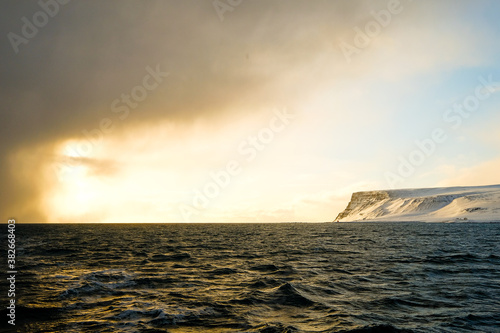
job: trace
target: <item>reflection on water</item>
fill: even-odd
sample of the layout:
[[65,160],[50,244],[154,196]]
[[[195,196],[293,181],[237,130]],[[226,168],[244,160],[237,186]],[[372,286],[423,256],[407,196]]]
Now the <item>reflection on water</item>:
[[[395,223],[382,224],[354,223],[347,224],[331,223],[327,224],[206,224],[18,225],[17,329],[21,332],[282,332],[407,332],[498,332],[500,300],[500,224],[447,224]],[[4,319],[1,328],[8,328]],[[3,238],[7,228],[2,228]],[[2,291],[7,283],[2,281]]]

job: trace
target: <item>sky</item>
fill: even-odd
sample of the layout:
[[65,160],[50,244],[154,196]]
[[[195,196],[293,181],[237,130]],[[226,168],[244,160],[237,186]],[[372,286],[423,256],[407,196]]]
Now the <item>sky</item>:
[[379,189],[500,184],[500,84],[499,1],[478,0],[411,1],[241,0],[132,1],[62,0],[16,1],[3,1],[0,13],[0,219],[16,218],[18,222],[316,222],[331,221],[346,206],[353,192]]

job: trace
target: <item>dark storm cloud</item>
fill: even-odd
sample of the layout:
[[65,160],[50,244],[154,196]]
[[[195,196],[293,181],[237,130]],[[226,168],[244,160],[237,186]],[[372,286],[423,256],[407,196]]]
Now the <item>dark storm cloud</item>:
[[[174,121],[188,121],[195,117],[223,114],[239,103],[285,102],[289,92],[275,93],[279,87],[280,75],[314,59],[315,53],[326,42],[337,43],[336,35],[344,29],[350,29],[369,12],[357,10],[365,3],[358,1],[244,1],[232,11],[226,13],[222,22],[210,1],[73,1],[59,6],[58,12],[26,42],[13,47],[9,33],[23,37],[24,18],[33,23],[33,16],[42,9],[38,1],[4,1],[0,13],[1,50],[0,87],[1,112],[0,181],[3,185],[0,203],[0,217],[4,219],[24,211],[25,220],[35,221],[42,218],[32,206],[41,192],[37,165],[32,165],[31,174],[24,174],[22,179],[12,177],[15,170],[11,157],[19,149],[58,141],[62,139],[82,136],[82,130],[98,127],[100,120],[110,114],[111,103],[143,81],[147,66],[154,68],[158,65],[170,75],[123,125],[131,127],[135,123],[168,118]],[[41,3],[55,3],[48,0]]]

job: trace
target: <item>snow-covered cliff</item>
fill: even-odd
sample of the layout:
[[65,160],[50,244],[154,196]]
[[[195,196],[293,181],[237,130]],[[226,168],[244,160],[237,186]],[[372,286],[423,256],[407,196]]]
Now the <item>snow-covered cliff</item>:
[[500,221],[500,184],[490,186],[434,188],[422,189],[393,190],[360,192],[354,193],[346,209],[337,216],[335,222],[366,221],[411,221],[434,222],[485,222]]

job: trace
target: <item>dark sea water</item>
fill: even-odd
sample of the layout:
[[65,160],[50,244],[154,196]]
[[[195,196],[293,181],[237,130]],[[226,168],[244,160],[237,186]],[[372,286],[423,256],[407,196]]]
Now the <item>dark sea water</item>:
[[[285,224],[207,224],[17,225],[16,328],[18,332],[351,332],[500,332],[500,224],[348,223],[308,224],[289,223]],[[1,279],[2,305],[0,331],[10,332],[5,309],[7,281]],[[1,225],[2,257],[6,259],[6,225]]]

